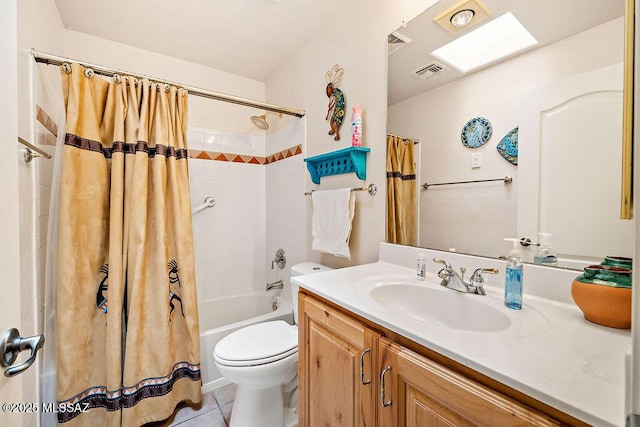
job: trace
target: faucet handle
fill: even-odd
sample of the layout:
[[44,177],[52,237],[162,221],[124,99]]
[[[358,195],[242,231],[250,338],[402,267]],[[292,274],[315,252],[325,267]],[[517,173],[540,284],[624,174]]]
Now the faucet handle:
[[482,276],[482,273],[494,274],[498,274],[499,270],[495,268],[477,268],[472,275],[470,280],[473,282],[481,282],[481,284],[484,280]]
[[451,264],[450,264],[446,261],[436,257],[437,258],[433,258],[433,262],[442,264],[446,267],[444,268],[451,268]]

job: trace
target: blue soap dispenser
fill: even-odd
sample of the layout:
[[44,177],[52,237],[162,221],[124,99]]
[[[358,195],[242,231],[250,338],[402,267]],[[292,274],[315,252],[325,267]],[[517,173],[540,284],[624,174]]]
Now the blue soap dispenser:
[[508,255],[505,278],[505,305],[509,308],[518,310],[522,309],[523,280],[523,264],[520,253],[518,249],[519,240],[515,238],[505,238],[504,241],[512,241],[513,247]]

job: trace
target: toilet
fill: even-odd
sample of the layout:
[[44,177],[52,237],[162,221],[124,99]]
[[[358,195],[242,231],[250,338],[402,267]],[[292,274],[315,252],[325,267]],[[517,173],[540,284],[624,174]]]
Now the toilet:
[[[297,427],[297,419],[295,405],[297,398],[298,336],[297,326],[289,324],[282,320],[278,320],[251,325],[231,333],[219,341],[214,350],[214,359],[216,367],[223,376],[238,386],[232,410],[230,427]],[[314,262],[305,262],[291,266],[291,277],[331,270],[331,268]],[[292,282],[291,288],[294,316],[294,321],[297,325],[297,298],[298,286]],[[293,390],[293,409],[285,410],[283,392]]]

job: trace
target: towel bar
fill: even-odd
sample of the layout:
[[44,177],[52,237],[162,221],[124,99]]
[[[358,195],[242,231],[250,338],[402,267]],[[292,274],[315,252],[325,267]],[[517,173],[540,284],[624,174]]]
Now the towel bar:
[[[371,184],[365,187],[354,187],[350,189],[352,192],[357,191],[368,191],[369,194],[373,196],[377,193],[377,187],[375,184]],[[317,190],[313,190],[309,192],[305,192],[304,195],[307,196],[311,195],[314,191],[319,191]]]

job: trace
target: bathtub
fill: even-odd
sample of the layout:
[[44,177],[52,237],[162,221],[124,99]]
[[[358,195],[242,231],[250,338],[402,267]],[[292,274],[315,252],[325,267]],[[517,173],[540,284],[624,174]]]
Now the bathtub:
[[278,297],[272,292],[257,292],[248,294],[215,299],[211,299],[199,302],[201,356],[202,392],[207,393],[230,383],[217,370],[214,363],[213,352],[216,345],[223,337],[243,327],[257,323],[274,320],[284,320],[293,325],[293,313],[291,303]]

